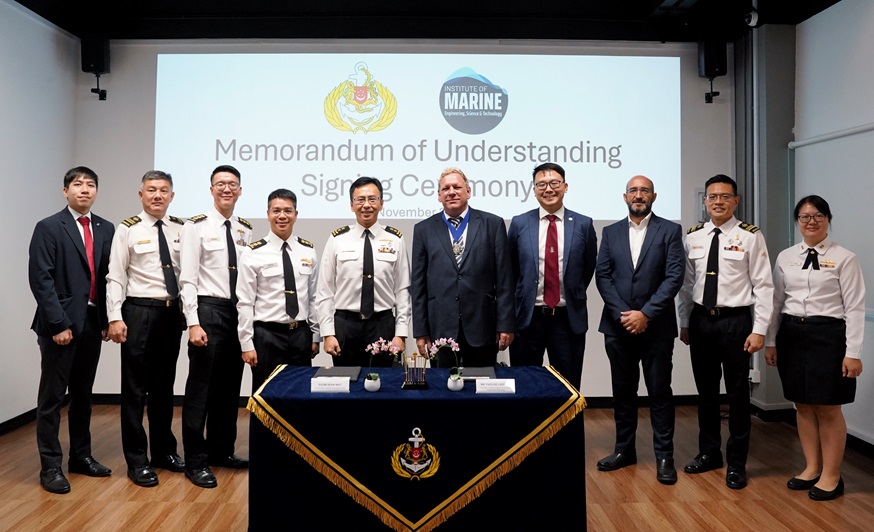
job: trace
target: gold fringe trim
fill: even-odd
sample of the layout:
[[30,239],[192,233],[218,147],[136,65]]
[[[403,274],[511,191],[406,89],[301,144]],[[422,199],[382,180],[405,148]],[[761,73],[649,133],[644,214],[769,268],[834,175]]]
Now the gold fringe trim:
[[450,517],[475,499],[502,477],[514,469],[578,415],[587,406],[582,394],[551,367],[547,367],[572,393],[566,402],[529,434],[421,519],[414,523],[393,508],[348,474],[338,465],[310,445],[308,441],[262,400],[258,392],[248,400],[247,408],[262,424],[317,471],[349,496],[358,504],[365,507],[385,524],[396,531],[414,531],[429,532],[445,522]]

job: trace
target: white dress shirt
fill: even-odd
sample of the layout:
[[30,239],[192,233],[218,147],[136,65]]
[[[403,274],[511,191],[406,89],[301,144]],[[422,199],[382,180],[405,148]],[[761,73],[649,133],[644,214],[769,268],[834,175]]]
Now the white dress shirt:
[[639,224],[635,223],[629,216],[628,220],[629,232],[629,242],[633,267],[636,269],[642,246],[646,236],[648,225],[652,215],[651,211]]
[[553,213],[549,213],[540,206],[539,211],[538,265],[538,281],[536,298],[535,303],[536,306],[544,306],[544,289],[545,271],[546,241],[549,222],[547,216],[553,214],[557,217],[555,221],[556,223],[558,242],[558,266],[559,288],[560,299],[557,306],[565,306],[566,304],[563,276],[564,236],[565,231],[564,222],[565,209],[563,206]]

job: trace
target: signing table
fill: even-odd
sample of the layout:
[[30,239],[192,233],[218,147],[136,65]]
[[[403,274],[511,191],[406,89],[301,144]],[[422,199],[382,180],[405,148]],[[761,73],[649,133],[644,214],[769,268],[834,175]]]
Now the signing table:
[[496,368],[496,377],[516,379],[516,394],[477,395],[475,382],[466,382],[462,392],[447,391],[448,369],[428,369],[429,390],[402,390],[402,368],[380,368],[381,389],[374,394],[363,390],[364,372],[348,394],[311,394],[310,381],[317,368],[281,366],[248,404],[253,416],[250,425],[249,521],[250,530],[426,530],[439,526],[441,530],[584,530],[586,525],[584,452],[583,397],[550,367]]

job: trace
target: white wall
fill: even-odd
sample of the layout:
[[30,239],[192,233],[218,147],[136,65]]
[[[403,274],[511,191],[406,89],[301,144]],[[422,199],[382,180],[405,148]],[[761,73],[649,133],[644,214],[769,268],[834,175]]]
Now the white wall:
[[0,0],[0,103],[0,151],[3,155],[3,214],[5,233],[0,273],[3,296],[0,300],[0,339],[0,423],[35,408],[40,362],[35,333],[29,330],[35,307],[27,282],[28,247],[32,230],[38,220],[61,209],[66,203],[61,192],[63,174],[75,164],[73,144],[75,115],[74,89],[79,56],[78,41],[43,21],[11,0]]
[[[844,0],[797,27],[796,117],[795,136],[799,140],[853,127],[874,123],[874,102],[870,94],[874,81],[874,65],[871,54],[874,49],[874,3],[869,0]],[[796,199],[809,194],[821,194],[830,204],[834,217],[831,233],[832,237],[859,256],[868,286],[866,294],[867,315],[863,351],[863,374],[858,378],[856,402],[844,407],[849,433],[874,444],[874,328],[874,241],[871,237],[871,194],[874,190],[874,133],[868,132],[802,147],[795,150],[795,171]]]

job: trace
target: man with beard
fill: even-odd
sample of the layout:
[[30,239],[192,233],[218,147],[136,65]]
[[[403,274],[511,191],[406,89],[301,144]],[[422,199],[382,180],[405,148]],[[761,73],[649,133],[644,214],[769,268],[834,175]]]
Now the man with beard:
[[513,218],[509,229],[508,243],[515,286],[517,339],[510,348],[511,366],[541,366],[546,350],[551,365],[577,388],[581,385],[585,340],[588,324],[586,291],[594,273],[597,245],[592,219],[563,207],[563,200],[568,188],[563,167],[553,163],[543,163],[533,170],[533,188],[540,207]]
[[653,182],[645,176],[635,176],[628,183],[623,197],[629,209],[629,217],[604,228],[596,268],[596,284],[604,302],[599,331],[605,335],[605,346],[611,367],[616,435],[614,453],[597,462],[597,468],[602,471],[612,471],[636,463],[637,394],[641,365],[651,407],[651,419],[658,482],[672,485],[678,480],[673,457],[673,440],[675,417],[671,385],[673,343],[678,334],[674,300],[683,284],[685,261],[681,226],[652,214],[652,205],[656,199]]

